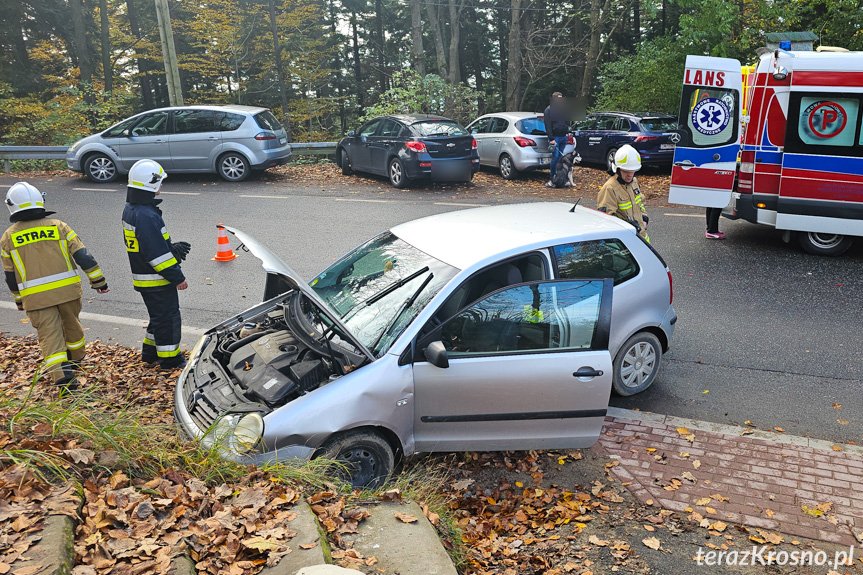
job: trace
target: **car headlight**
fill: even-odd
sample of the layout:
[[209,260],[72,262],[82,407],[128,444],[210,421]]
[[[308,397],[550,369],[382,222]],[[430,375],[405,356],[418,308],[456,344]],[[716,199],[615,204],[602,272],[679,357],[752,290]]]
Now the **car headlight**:
[[209,336],[204,336],[198,340],[198,341],[193,347],[190,352],[189,356],[189,360],[187,364],[184,368],[182,372],[179,380],[184,381],[189,371],[193,368],[194,360],[196,359],[207,340],[208,340]]
[[217,421],[201,440],[201,445],[207,449],[217,448],[228,454],[244,454],[252,450],[262,438],[264,429],[263,417],[257,413],[248,414],[227,414]]
[[81,145],[81,140],[74,142],[69,148],[67,151],[71,153],[76,151]]

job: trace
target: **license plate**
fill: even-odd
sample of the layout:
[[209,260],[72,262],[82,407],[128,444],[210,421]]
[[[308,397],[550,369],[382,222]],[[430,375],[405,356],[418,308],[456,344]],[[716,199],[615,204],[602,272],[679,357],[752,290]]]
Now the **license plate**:
[[282,145],[286,144],[287,141],[286,138],[280,138],[279,141],[280,144]]
[[542,157],[541,156],[539,163],[542,164],[549,164],[550,162],[550,158]]
[[675,144],[671,143],[662,143],[664,144],[660,144],[660,149],[663,150],[675,149]]

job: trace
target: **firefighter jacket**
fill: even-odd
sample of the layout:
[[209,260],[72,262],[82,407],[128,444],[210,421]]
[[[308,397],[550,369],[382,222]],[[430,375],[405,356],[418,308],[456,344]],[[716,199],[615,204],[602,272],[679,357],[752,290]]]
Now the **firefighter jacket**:
[[8,284],[17,304],[27,311],[43,309],[81,298],[80,278],[76,270],[79,265],[87,275],[93,289],[107,289],[107,282],[95,259],[90,255],[77,235],[65,222],[55,218],[39,217],[22,221],[16,221],[0,236],[0,255]]
[[173,254],[171,240],[160,211],[157,206],[162,201],[155,199],[154,194],[136,189],[129,188],[122,220],[125,245],[130,263],[134,289],[139,292],[172,289],[186,280],[178,261]]
[[646,212],[643,202],[643,197],[639,189],[637,178],[633,178],[632,183],[626,184],[616,175],[608,179],[600,190],[597,201],[597,209],[606,213],[617,217],[634,225],[638,230],[640,236],[649,241],[646,231],[646,224],[645,220]]

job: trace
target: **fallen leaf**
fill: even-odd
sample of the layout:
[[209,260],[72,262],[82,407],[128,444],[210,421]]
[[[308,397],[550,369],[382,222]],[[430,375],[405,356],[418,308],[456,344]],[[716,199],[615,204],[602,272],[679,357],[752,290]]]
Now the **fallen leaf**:
[[649,538],[646,538],[641,541],[647,547],[656,550],[660,550],[660,542],[657,538],[653,537]]
[[746,425],[753,427],[755,427],[755,423],[754,425],[750,420],[747,420],[743,423]]
[[772,518],[773,517],[775,513],[774,511],[769,509],[765,509],[765,514],[770,518]]
[[773,427],[774,431],[779,432],[785,432],[785,429],[780,427]]
[[695,504],[695,505],[699,506],[703,506],[708,504],[712,501],[710,497],[704,497],[699,499],[698,499]]
[[605,547],[609,545],[609,541],[607,540],[600,540],[596,535],[592,535],[588,538],[590,543],[601,547]]
[[841,409],[842,405],[839,403],[833,403],[832,406],[835,409]]
[[700,460],[696,460],[692,462],[693,468],[697,470],[698,469],[701,467],[701,463]]
[[678,426],[677,431],[679,435],[688,435],[692,432],[685,427],[679,427]]
[[690,472],[686,471],[681,474],[682,478],[693,483],[697,482],[697,480]]
[[842,447],[838,445],[833,445],[832,448],[835,451],[842,451]]
[[417,517],[416,517],[411,514],[399,512],[394,512],[394,516],[398,519],[404,523],[412,523],[418,521]]
[[723,523],[725,522],[718,521],[711,525],[711,529],[712,529],[721,533],[722,532],[727,528],[727,524]]
[[748,435],[754,433],[752,429],[744,429],[740,434],[741,436]]
[[838,419],[837,422],[842,425],[847,425],[849,422],[846,420]]

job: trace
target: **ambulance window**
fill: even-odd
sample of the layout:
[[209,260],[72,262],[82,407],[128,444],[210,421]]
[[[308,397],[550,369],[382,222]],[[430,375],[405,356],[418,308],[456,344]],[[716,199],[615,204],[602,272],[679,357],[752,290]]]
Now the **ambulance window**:
[[848,147],[853,146],[858,121],[859,101],[855,98],[840,98],[825,96],[802,96],[800,104],[800,112],[798,120],[798,135],[803,144],[821,146],[837,146]]
[[712,147],[726,144],[736,141],[739,127],[737,120],[738,116],[739,100],[737,91],[711,87],[685,86],[683,96],[685,104],[681,111],[680,123],[688,128],[687,132],[691,137],[691,145],[695,147]]

